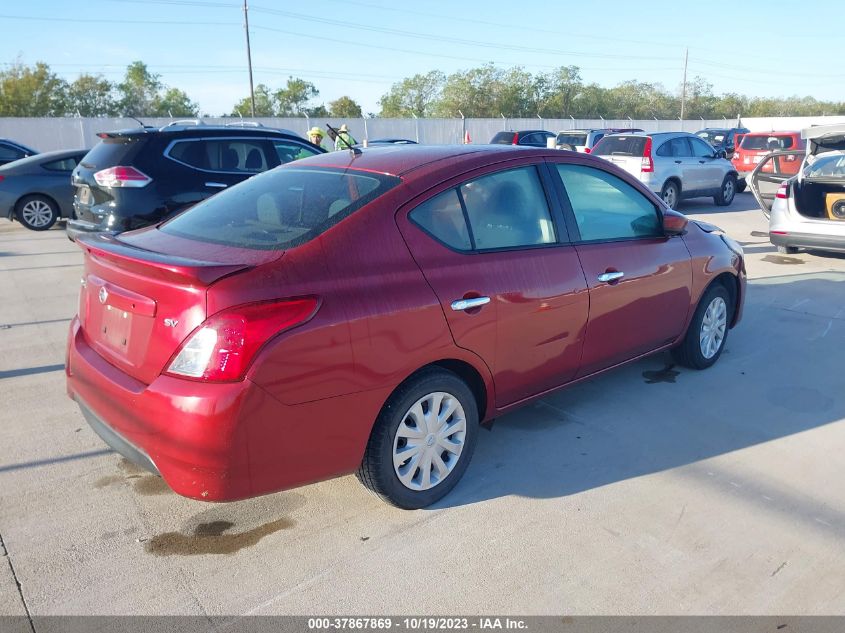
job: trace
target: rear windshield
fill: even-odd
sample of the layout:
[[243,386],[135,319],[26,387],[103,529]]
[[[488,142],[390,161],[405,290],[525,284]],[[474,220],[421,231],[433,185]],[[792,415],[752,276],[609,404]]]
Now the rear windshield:
[[582,146],[586,145],[587,135],[586,133],[576,134],[578,133],[561,133],[557,135],[556,144],[569,144],[575,146]]
[[793,136],[747,135],[743,137],[740,147],[746,150],[765,150],[772,151],[784,149],[789,149],[793,147]]
[[711,130],[709,131],[699,131],[696,135],[711,144],[715,145],[722,144],[725,140],[727,136],[727,132],[722,130],[716,131]]
[[637,156],[642,156],[645,146],[647,137],[643,136],[606,136],[597,143],[592,152],[593,154],[602,155]]
[[498,144],[509,145],[513,144],[513,139],[517,134],[514,132],[504,132],[504,131],[496,134],[490,142],[492,144]]
[[229,246],[262,250],[281,250],[300,245],[313,239],[350,214],[381,195],[401,181],[397,177],[348,170],[291,168],[271,170],[221,192],[187,210],[161,227],[163,232],[191,239]]
[[136,137],[120,137],[103,139],[88,152],[84,157],[82,161],[84,167],[91,168],[103,168],[113,166],[120,165],[129,154],[131,152],[138,147],[142,140]]

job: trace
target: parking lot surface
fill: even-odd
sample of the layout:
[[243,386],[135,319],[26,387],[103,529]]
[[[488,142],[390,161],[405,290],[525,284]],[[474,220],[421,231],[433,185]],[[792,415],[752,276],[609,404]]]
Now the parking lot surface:
[[682,202],[680,211],[723,227],[745,247],[750,280],[744,320],[729,336],[724,355],[714,368],[700,372],[672,366],[668,354],[652,357],[553,395],[501,419],[482,433],[471,466],[455,490],[432,509],[409,512],[385,506],[350,476],[235,504],[208,504],[175,496],[158,478],[140,471],[106,448],[65,394],[63,365],[67,327],[76,307],[82,257],[60,227],[38,234],[2,219],[0,228],[0,615],[109,614],[666,614],[845,614],[845,466],[845,381],[842,358],[845,347],[845,256],[817,253],[779,255],[766,237],[766,223],[751,195],[745,192],[724,208],[699,200]]

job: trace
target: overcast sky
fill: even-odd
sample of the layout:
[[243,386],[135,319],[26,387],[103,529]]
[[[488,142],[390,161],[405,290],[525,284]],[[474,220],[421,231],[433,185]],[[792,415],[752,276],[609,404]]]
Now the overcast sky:
[[[713,84],[715,93],[736,92],[753,96],[811,95],[822,100],[845,101],[845,70],[842,65],[840,37],[820,34],[826,25],[839,26],[845,13],[842,1],[803,2],[774,0],[755,2],[712,0],[696,2],[564,1],[434,0],[413,2],[400,0],[261,0],[249,7],[249,18],[255,81],[278,89],[290,74],[313,82],[321,93],[314,105],[348,94],[368,112],[379,112],[378,98],[401,78],[438,69],[447,73],[491,62],[507,67],[519,65],[536,74],[563,65],[579,65],[584,80],[608,87],[629,79],[660,83],[674,91],[682,81],[684,50],[689,47],[689,78],[699,74]],[[3,36],[0,40],[0,62],[9,64],[19,56],[27,64],[44,61],[69,81],[82,72],[103,74],[113,81],[119,79],[130,62],[141,59],[170,86],[180,87],[201,105],[201,112],[216,115],[230,112],[235,102],[249,94],[242,0],[88,0],[30,0],[24,3],[5,0],[0,6]]]

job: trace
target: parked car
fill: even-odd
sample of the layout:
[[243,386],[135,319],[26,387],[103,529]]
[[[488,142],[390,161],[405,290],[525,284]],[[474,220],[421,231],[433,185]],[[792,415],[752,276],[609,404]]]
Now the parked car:
[[731,159],[735,153],[738,134],[740,138],[745,134],[750,133],[749,129],[742,127],[733,127],[731,128],[705,128],[696,132],[695,135],[707,142],[718,151],[724,151],[726,158]]
[[619,134],[605,136],[594,148],[592,154],[602,157],[628,171],[661,197],[670,208],[674,208],[680,200],[713,195],[716,205],[727,206],[732,202],[736,192],[737,173],[730,163],[710,145],[693,134],[681,132],[666,132],[645,134]]
[[[806,152],[785,150],[770,152],[760,161],[749,177],[751,190],[769,220],[769,238],[781,253],[795,254],[800,248],[845,252],[845,125],[838,124],[813,127],[802,131],[802,137],[808,145]],[[801,166],[796,175],[793,170],[797,160]]]
[[31,156],[38,154],[38,151],[12,140],[8,139],[0,138],[0,166]]
[[558,132],[556,139],[556,147],[559,149],[569,149],[580,152],[590,153],[597,142],[606,135],[616,133],[628,133],[643,132],[643,130],[638,128],[602,128],[600,129],[577,129],[565,130]]
[[73,173],[75,220],[68,221],[67,234],[73,240],[85,233],[104,231],[116,233],[157,223],[227,187],[286,162],[327,151],[290,132],[257,126],[209,126],[196,123],[176,122],[162,128],[145,127],[98,134],[100,141],[85,157]]
[[[805,140],[801,138],[800,132],[795,131],[757,132],[744,134],[732,158],[732,162],[738,174],[738,192],[744,191],[747,183],[747,178],[766,154],[772,151],[781,150],[804,150],[806,146]],[[790,169],[792,174],[797,174],[800,164],[801,158],[784,162],[784,169]]]
[[746,280],[741,247],[711,225],[694,223],[668,208],[636,179],[602,159],[572,152],[491,146],[417,146],[314,157],[278,168],[228,189],[158,226],[117,235],[101,234],[78,238],[85,255],[79,310],[70,327],[66,368],[68,392],[97,433],[118,452],[160,474],[177,493],[200,500],[223,501],[254,496],[354,472],[367,487],[401,508],[418,508],[434,503],[456,485],[470,461],[481,424],[558,388],[660,350],[672,349],[679,363],[701,370],[717,362],[729,331],[741,318]]
[[515,145],[546,148],[548,138],[556,137],[555,133],[544,130],[523,130],[521,131],[503,131],[498,133],[491,139],[490,144],[503,145]]
[[17,219],[26,228],[37,231],[42,231],[51,228],[59,218],[70,218],[73,214],[73,188],[70,183],[70,174],[88,150],[66,150],[42,153],[0,166],[0,214],[11,220]]

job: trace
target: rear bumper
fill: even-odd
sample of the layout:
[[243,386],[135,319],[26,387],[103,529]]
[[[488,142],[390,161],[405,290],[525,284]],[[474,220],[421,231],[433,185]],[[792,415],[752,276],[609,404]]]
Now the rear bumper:
[[76,317],[70,327],[66,368],[68,395],[79,404],[84,416],[102,439],[124,456],[150,470],[157,470],[176,494],[205,501],[230,501],[261,495],[353,472],[359,466],[373,423],[388,393],[367,391],[288,407],[248,379],[233,383],[205,383],[161,375],[146,386],[107,362],[90,347]]
[[77,219],[70,219],[66,225],[66,234],[71,241],[76,241],[77,238],[84,235],[101,232],[115,233],[115,231],[109,230],[108,226],[103,224],[97,224]]
[[770,233],[769,238],[771,243],[777,246],[799,247],[804,248],[838,252],[845,252],[845,236],[841,237],[819,235],[804,233],[789,232],[785,235]]

